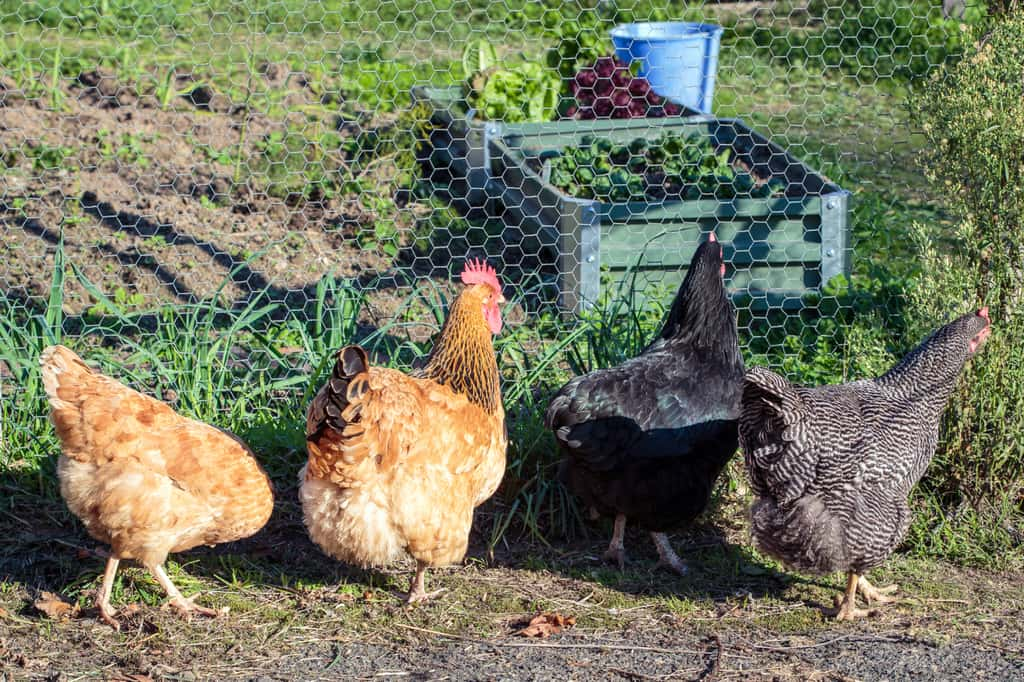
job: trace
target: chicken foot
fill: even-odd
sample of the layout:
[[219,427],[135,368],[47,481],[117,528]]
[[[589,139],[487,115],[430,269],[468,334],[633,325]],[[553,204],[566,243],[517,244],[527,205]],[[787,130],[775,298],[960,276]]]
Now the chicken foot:
[[603,555],[603,559],[617,564],[620,571],[625,569],[626,555],[624,547],[624,537],[626,522],[626,514],[618,514],[615,519],[614,524],[613,535],[609,544],[608,548]]
[[847,590],[843,596],[836,595],[836,608],[826,610],[826,614],[834,617],[838,620],[853,620],[857,618],[869,616],[875,613],[874,609],[861,609],[856,607],[856,597],[858,593],[863,597],[869,607],[879,604],[895,603],[901,600],[896,596],[888,596],[900,589],[897,584],[879,588],[872,585],[865,576],[850,572],[848,576]]
[[831,616],[840,621],[845,620],[853,620],[859,618],[866,617],[872,614],[872,610],[856,608],[856,598],[861,578],[857,573],[851,572],[848,575],[847,588],[844,595],[835,595],[835,609],[825,609],[825,614]]
[[427,593],[425,590],[425,573],[428,565],[424,562],[417,560],[417,570],[411,582],[409,591],[405,599],[406,603],[410,605],[426,601],[436,597],[445,592],[445,588],[441,588],[432,592]]
[[166,605],[174,609],[183,617],[188,618],[193,614],[197,614],[212,617],[216,617],[226,612],[227,608],[221,610],[211,609],[194,604],[195,595],[189,598],[183,596],[167,575],[162,565],[148,566],[147,567],[170,598]]
[[664,567],[672,570],[681,575],[686,575],[689,569],[685,561],[680,558],[673,549],[669,540],[665,533],[656,533],[652,532],[651,537],[655,544],[659,554],[659,560],[657,567]]
[[110,603],[110,598],[115,577],[120,560],[110,555],[107,562],[102,585],[97,597],[96,604],[100,614],[100,618],[109,625],[116,631],[120,631],[120,625],[116,618],[117,612]]
[[884,587],[876,587],[871,584],[865,576],[861,575],[858,580],[857,587],[857,591],[862,595],[869,606],[871,606],[876,603],[883,604],[900,602],[900,598],[893,596],[888,596],[898,591],[899,586],[895,584]]

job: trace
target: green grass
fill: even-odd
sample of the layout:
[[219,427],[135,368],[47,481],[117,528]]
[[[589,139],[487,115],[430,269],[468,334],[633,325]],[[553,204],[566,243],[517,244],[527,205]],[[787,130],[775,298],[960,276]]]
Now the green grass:
[[[561,3],[402,0],[308,3],[297,0],[250,0],[241,14],[236,3],[138,0],[0,0],[0,59],[8,76],[52,110],[66,107],[62,88],[84,70],[103,66],[164,110],[189,107],[182,95],[201,84],[281,124],[273,133],[255,136],[240,113],[238,141],[221,148],[193,143],[201,157],[254,188],[281,199],[345,196],[373,217],[355,238],[391,257],[400,251],[396,223],[409,217],[395,200],[395,189],[410,186],[418,118],[399,118],[395,127],[364,125],[367,110],[385,119],[407,108],[409,87],[422,83],[448,84],[462,80],[461,47],[471,36],[486,35],[499,44],[500,54],[537,53],[551,41],[550,27],[579,8]],[[302,411],[328,371],[332,352],[356,338],[386,363],[406,369],[429,348],[406,338],[401,324],[427,314],[439,328],[447,301],[440,291],[423,288],[409,294],[392,320],[366,336],[358,321],[367,303],[365,287],[324,275],[309,306],[293,310],[258,295],[244,308],[226,311],[215,304],[153,308],[123,289],[103,293],[58,252],[49,298],[29,304],[5,295],[0,303],[0,359],[11,370],[0,401],[4,430],[0,469],[28,491],[53,498],[52,460],[56,449],[35,364],[42,347],[64,339],[104,370],[154,394],[176,396],[176,408],[236,432],[253,444],[279,481],[290,481],[302,452]],[[837,286],[803,317],[740,318],[748,361],[773,365],[808,383],[834,382],[874,374],[907,349],[901,292],[914,285],[918,266],[906,227],[915,221],[950,226],[941,189],[928,184],[916,163],[922,140],[912,135],[904,85],[890,78],[866,84],[837,69],[824,78],[814,65],[764,58],[735,30],[723,47],[716,94],[716,114],[740,117],[853,192],[855,259],[851,287]],[[483,530],[492,553],[522,537],[543,543],[585,531],[574,501],[554,479],[558,453],[540,418],[550,393],[571,375],[620,362],[645,346],[664,311],[655,304],[639,309],[625,290],[577,322],[546,315],[510,329],[497,341],[511,438],[507,479]],[[919,516],[907,545],[915,555],[952,557],[970,564],[996,563],[1019,550],[1003,527],[1019,518],[1019,507],[996,504],[997,514],[946,509],[938,499],[916,497]],[[502,233],[500,221],[471,221],[425,200],[413,237],[421,255],[451,233],[470,246],[493,246]],[[80,150],[38,142],[17,149],[0,148],[0,158],[25,156],[36,174],[77,170]],[[144,169],[155,141],[108,132],[94,141],[101,158]],[[315,101],[296,110],[285,100],[290,89],[268,84],[259,71],[265,61],[304,73]],[[61,305],[66,277],[86,284],[94,304],[82,317],[65,317]],[[651,3],[622,3],[623,11],[652,14]],[[338,129],[355,121],[361,133],[344,139]],[[154,237],[145,246],[153,253],[168,247]],[[374,174],[393,165],[398,172],[383,181]],[[176,81],[178,70],[194,74],[188,85]],[[664,3],[671,12],[683,13],[680,3]]]
[[[366,335],[359,323],[367,290],[329,275],[321,279],[314,299],[306,309],[287,309],[257,294],[243,309],[225,310],[212,303],[140,310],[98,290],[58,251],[49,300],[44,308],[30,312],[15,301],[0,298],[0,358],[11,370],[14,393],[5,390],[1,404],[6,434],[0,464],[27,493],[51,497],[56,493],[51,471],[57,445],[48,423],[35,417],[47,411],[35,362],[44,345],[63,341],[111,375],[156,396],[173,396],[175,407],[187,415],[227,428],[248,441],[280,484],[289,486],[303,454],[304,408],[331,369],[335,350],[356,339],[381,362],[405,370],[429,351],[429,345],[404,339],[400,326],[403,319],[433,319],[439,329],[448,301],[445,293],[433,287],[420,287],[407,297],[395,319]],[[663,311],[657,307],[638,309],[628,299],[612,298],[575,323],[547,314],[529,325],[510,326],[496,341],[510,436],[509,462],[504,484],[482,529],[491,554],[525,538],[543,545],[586,532],[574,500],[554,478],[559,456],[541,420],[549,395],[571,376],[633,356],[655,331]],[[1019,551],[1005,527],[1019,519],[1019,510],[1007,504],[997,516],[946,511],[936,500],[919,496],[914,504],[922,513],[908,540],[908,549],[916,555],[952,557],[971,565],[1011,565]],[[861,376],[864,358],[823,353],[816,340],[793,368],[805,376]],[[75,277],[98,302],[84,317],[66,317],[62,311],[65,277]],[[768,349],[754,360],[772,363],[782,360],[789,349]],[[835,346],[851,343],[847,331]],[[755,340],[745,335],[747,348]]]

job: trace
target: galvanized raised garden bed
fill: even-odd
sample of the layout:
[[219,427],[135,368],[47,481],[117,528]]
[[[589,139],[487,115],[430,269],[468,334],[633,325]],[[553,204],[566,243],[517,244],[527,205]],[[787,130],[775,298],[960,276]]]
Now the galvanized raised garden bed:
[[430,163],[433,169],[447,171],[454,186],[453,190],[462,194],[464,199],[473,204],[481,204],[485,198],[486,185],[489,179],[489,161],[487,153],[485,122],[475,119],[472,111],[468,110],[464,103],[461,86],[438,87],[414,86],[411,92],[413,104],[425,104],[433,110],[431,118],[436,128],[431,137],[431,149]]
[[[607,121],[567,121],[524,125],[492,124],[487,143],[492,182],[498,183],[502,203],[522,220],[525,231],[542,231],[558,242],[561,306],[577,312],[594,303],[601,294],[601,272],[604,267],[615,286],[635,270],[637,286],[663,284],[662,294],[670,296],[683,278],[695,248],[712,229],[723,244],[727,266],[727,284],[734,297],[750,297],[749,306],[798,308],[807,294],[818,293],[832,277],[850,272],[848,193],[822,177],[781,148],[736,120],[689,117],[685,119],[634,119]],[[761,178],[784,178],[786,185],[784,195],[761,198],[705,199],[610,203],[571,197],[545,181],[528,161],[579,143],[585,135],[608,138],[619,144],[640,138],[655,140],[666,131],[707,136],[717,150],[730,147],[751,172]]]
[[[495,148],[488,142],[499,137],[503,128],[501,123],[476,119],[474,111],[468,108],[463,98],[463,87],[457,85],[445,87],[414,86],[411,91],[413,104],[425,104],[433,110],[432,121],[437,127],[431,138],[432,147],[431,164],[434,169],[448,171],[453,192],[473,205],[480,205],[486,200],[488,183],[491,179],[491,155]],[[549,123],[526,123],[518,125],[521,130],[542,130]],[[683,107],[683,116],[705,117],[694,110]],[[577,122],[567,121],[561,123],[571,125]],[[639,119],[644,121],[657,119]]]

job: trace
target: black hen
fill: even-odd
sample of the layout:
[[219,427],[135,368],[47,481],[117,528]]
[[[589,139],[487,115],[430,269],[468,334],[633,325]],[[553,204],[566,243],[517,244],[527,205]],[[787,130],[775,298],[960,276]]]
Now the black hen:
[[566,455],[562,472],[570,489],[592,508],[615,519],[615,531],[606,557],[624,565],[623,531],[629,517],[651,532],[663,564],[683,574],[687,568],[670,546],[664,532],[694,519],[707,505],[715,480],[738,447],[737,424],[744,370],[738,344],[734,310],[723,285],[724,266],[721,246],[712,233],[708,241],[698,247],[661,332],[640,355],[616,367],[596,370],[571,381],[558,392],[546,412],[546,423]]

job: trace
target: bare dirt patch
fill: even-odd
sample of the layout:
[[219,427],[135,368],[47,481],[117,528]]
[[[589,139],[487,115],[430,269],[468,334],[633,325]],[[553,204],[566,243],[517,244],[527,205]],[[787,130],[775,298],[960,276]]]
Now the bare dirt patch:
[[[286,78],[268,66],[264,77],[281,80],[295,109],[274,118],[238,103],[179,98],[166,110],[100,71],[83,73],[56,111],[47,102],[8,95],[0,107],[1,157],[6,167],[0,180],[0,224],[8,257],[0,268],[0,286],[11,295],[44,297],[53,273],[53,254],[62,238],[67,260],[101,291],[133,307],[207,300],[215,296],[227,307],[244,302],[257,291],[276,299],[308,296],[322,275],[368,280],[392,272],[401,263],[356,236],[359,230],[376,218],[357,194],[320,195],[314,190],[303,196],[273,190],[268,179],[288,150],[270,147],[296,131],[332,131],[341,141],[389,123],[367,119],[358,124],[313,104],[300,79]],[[77,281],[70,280],[65,303],[68,313],[80,313],[97,303]],[[413,218],[409,213],[396,216],[400,241]],[[296,175],[291,182],[303,190],[303,177]],[[335,166],[346,162],[339,151]],[[390,172],[386,160],[380,173]]]

